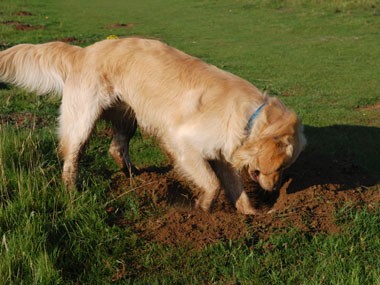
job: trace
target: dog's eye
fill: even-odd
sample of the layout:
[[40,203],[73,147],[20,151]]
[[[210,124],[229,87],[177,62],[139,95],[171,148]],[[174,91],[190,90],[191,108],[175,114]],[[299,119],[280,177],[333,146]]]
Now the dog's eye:
[[260,171],[258,170],[253,170],[255,171],[251,171],[250,174],[251,178],[255,181],[258,182],[259,180]]
[[260,172],[259,170],[256,170],[251,172],[251,177],[257,182],[259,178]]

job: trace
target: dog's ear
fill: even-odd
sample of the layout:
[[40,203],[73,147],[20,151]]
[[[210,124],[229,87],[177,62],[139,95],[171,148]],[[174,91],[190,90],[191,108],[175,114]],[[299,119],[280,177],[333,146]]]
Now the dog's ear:
[[279,119],[283,113],[281,109],[278,106],[274,105],[269,105],[265,107],[263,111],[264,115],[264,120],[267,125],[271,125],[271,124]]
[[262,126],[263,128],[261,133],[262,137],[270,137],[281,140],[281,142],[287,143],[283,141],[283,136],[292,136],[296,133],[297,123],[297,115],[293,112],[285,112],[276,106],[267,106],[269,107],[265,110],[264,117],[265,122]]
[[239,147],[235,150],[232,156],[232,164],[235,169],[241,170],[246,167],[250,164],[254,163],[253,159],[254,160],[256,148],[255,144],[253,142],[249,142],[247,141],[246,143]]
[[[287,155],[289,145],[285,144],[283,141],[284,137],[279,140],[275,140],[274,138],[268,138],[260,141],[261,146],[258,155],[258,165],[262,173],[268,173],[266,174],[272,173],[278,170],[284,163],[288,158],[288,153]],[[289,148],[289,152],[293,150]]]
[[287,144],[286,150],[286,154],[288,157],[292,157],[293,155],[293,153],[294,149],[293,144],[289,144],[288,146]]
[[[295,125],[297,121],[297,117],[295,113],[291,111],[289,111],[285,105],[279,98],[273,97],[268,100],[268,105],[264,107],[263,111],[266,123],[269,125],[282,121],[287,124],[294,125]],[[286,119],[286,121],[283,120]]]
[[284,143],[283,140],[285,138],[266,138],[251,142],[247,141],[247,142],[237,149],[235,151],[232,158],[232,163],[234,168],[241,170],[247,167],[254,168],[261,168],[268,173],[276,170],[287,158],[289,156],[288,153],[293,152],[293,146]]
[[279,149],[282,149],[283,152],[286,153],[287,156],[290,157],[293,155],[294,147],[294,137],[290,135],[285,135],[281,137],[275,137],[272,139],[276,142]]

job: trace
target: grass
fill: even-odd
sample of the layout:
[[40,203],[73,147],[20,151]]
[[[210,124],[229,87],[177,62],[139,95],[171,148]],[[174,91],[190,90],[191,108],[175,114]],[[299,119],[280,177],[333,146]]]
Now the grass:
[[[200,250],[191,250],[186,246],[176,248],[148,242],[140,238],[128,226],[122,229],[107,222],[108,217],[105,208],[110,199],[108,192],[116,167],[107,153],[110,138],[102,134],[104,125],[100,123],[82,160],[79,176],[80,191],[68,193],[61,183],[61,161],[57,155],[56,120],[60,99],[53,96],[38,97],[2,83],[0,87],[0,121],[0,145],[0,284],[58,284],[67,283],[106,284],[111,282],[152,284],[165,283],[220,283],[267,284],[286,283],[375,284],[380,282],[379,239],[380,211],[376,209],[355,210],[347,206],[336,214],[344,230],[340,235],[305,235],[290,227],[284,234],[275,234],[267,241],[257,241],[253,233],[245,239],[218,243]],[[15,20],[35,26],[40,25],[43,29],[31,31],[18,31],[8,25],[0,24],[0,49],[26,42],[39,43],[74,36],[83,47],[113,34],[120,36],[140,35],[157,38],[204,60],[247,79],[261,89],[281,98],[301,116],[305,125],[310,149],[322,149],[335,158],[353,153],[355,162],[380,178],[379,148],[380,132],[379,110],[363,110],[359,109],[380,101],[380,36],[380,1],[319,0],[257,1],[240,0],[154,1],[99,1],[5,0],[0,3],[0,22]],[[143,139],[139,133],[132,142],[133,161],[138,165],[166,165],[166,158],[158,149],[154,140]],[[127,219],[140,220],[145,218],[133,195],[126,195],[116,202],[124,206]],[[135,27],[126,29],[109,29],[104,27],[114,23],[133,23]],[[30,11],[32,16],[12,16],[19,10]]]

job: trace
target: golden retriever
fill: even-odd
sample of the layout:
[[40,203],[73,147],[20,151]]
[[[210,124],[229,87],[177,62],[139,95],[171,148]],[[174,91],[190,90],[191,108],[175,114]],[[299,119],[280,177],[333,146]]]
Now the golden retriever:
[[283,170],[295,161],[306,143],[299,120],[294,112],[287,109],[280,100],[263,94],[250,83],[234,75],[186,54],[159,41],[135,38],[105,40],[84,48],[59,42],[34,45],[30,44],[21,44],[0,52],[0,80],[11,83],[41,94],[52,92],[62,93],[59,123],[60,148],[64,161],[62,179],[71,188],[75,186],[80,150],[88,139],[98,118],[104,118],[112,122],[114,135],[109,152],[123,170],[134,169],[128,154],[130,140],[136,129],[137,124],[146,132],[157,136],[174,161],[177,170],[196,185],[201,191],[195,205],[207,212],[223,187],[239,212],[246,214],[256,214],[243,187],[240,170],[247,169],[251,177],[259,183],[263,189],[272,190],[277,187]]

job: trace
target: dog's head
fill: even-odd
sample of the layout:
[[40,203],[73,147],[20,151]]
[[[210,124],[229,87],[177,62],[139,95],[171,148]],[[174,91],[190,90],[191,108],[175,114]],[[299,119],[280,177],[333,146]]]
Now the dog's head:
[[270,191],[277,188],[281,182],[282,172],[295,161],[306,144],[306,140],[303,134],[301,122],[294,112],[288,110],[282,102],[276,98],[268,98],[268,104],[264,106],[261,113],[255,120],[253,127],[251,131],[241,146],[237,148],[233,154],[232,161],[234,167],[240,170],[246,168],[252,179],[259,183],[262,188]]

